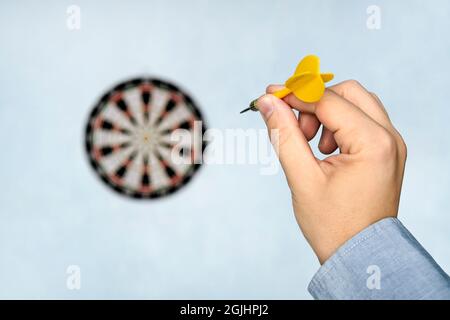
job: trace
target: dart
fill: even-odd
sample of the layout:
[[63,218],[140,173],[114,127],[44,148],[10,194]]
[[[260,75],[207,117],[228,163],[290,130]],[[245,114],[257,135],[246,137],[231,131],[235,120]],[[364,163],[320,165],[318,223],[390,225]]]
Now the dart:
[[[309,103],[313,103],[319,101],[325,92],[325,83],[331,81],[335,76],[331,73],[320,73],[320,67],[319,69],[320,59],[314,55],[308,55],[300,61],[294,73],[285,83],[285,88],[275,92],[273,95],[281,99],[292,93],[300,100]],[[250,110],[255,111],[259,110],[256,104],[258,98],[250,102],[249,107],[241,111],[241,114]]]

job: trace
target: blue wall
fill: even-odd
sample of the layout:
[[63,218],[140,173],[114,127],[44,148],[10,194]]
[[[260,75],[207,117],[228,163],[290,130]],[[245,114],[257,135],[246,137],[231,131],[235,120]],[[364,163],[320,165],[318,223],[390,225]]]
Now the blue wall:
[[[319,265],[299,230],[292,212],[289,192],[282,174],[261,176],[257,165],[206,165],[188,186],[174,196],[154,202],[138,202],[116,195],[97,179],[87,163],[83,146],[83,134],[88,113],[101,94],[118,81],[137,75],[152,75],[172,80],[187,90],[199,103],[211,128],[264,128],[258,114],[237,115],[268,83],[284,81],[302,56],[313,52],[321,57],[323,70],[335,72],[337,81],[354,78],[379,95],[410,148],[400,210],[400,218],[444,268],[450,272],[450,142],[448,78],[450,71],[450,1],[216,1],[2,1],[0,5],[0,135],[2,139],[0,165],[0,298],[310,298],[305,288]],[[66,267],[73,264],[81,266],[82,290],[72,292],[66,288]],[[69,31],[66,26],[66,9],[71,3],[81,7],[81,31]],[[377,4],[382,11],[381,30],[370,30],[366,28],[367,6]]]

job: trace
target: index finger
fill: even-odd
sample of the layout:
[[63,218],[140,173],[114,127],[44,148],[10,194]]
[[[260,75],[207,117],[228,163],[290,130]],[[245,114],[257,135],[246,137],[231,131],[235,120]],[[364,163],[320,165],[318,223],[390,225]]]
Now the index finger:
[[333,132],[336,142],[343,153],[356,153],[366,144],[370,144],[373,139],[375,131],[380,129],[380,125],[377,123],[361,109],[345,98],[340,96],[331,90],[326,89],[324,94],[320,101],[313,103],[306,103],[298,99],[292,94],[286,96],[283,100],[288,103],[291,107],[303,112],[314,113],[321,123],[328,129]]

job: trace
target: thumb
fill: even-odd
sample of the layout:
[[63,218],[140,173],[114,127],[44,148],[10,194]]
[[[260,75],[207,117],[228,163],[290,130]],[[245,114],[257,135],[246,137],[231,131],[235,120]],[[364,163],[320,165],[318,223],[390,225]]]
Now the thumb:
[[283,100],[279,99],[272,95],[266,94],[259,98],[256,104],[268,128],[269,136],[278,156],[291,188],[300,183],[305,187],[314,182],[320,170],[318,163],[304,135],[299,126],[298,120],[293,110]]

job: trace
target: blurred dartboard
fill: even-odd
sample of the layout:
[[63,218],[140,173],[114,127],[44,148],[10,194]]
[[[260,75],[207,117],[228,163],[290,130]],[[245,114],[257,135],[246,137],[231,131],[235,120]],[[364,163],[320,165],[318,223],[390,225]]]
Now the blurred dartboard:
[[[139,78],[119,84],[104,95],[96,105],[90,115],[86,131],[86,148],[91,164],[102,180],[116,191],[134,198],[156,198],[170,194],[186,185],[199,168],[205,145],[202,141],[202,135],[206,129],[201,113],[190,97],[172,84],[160,80]],[[193,138],[175,142],[172,133],[178,129],[185,129],[184,133]]]

